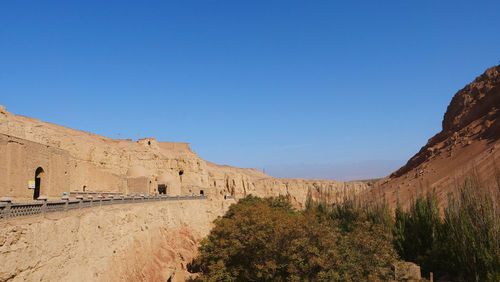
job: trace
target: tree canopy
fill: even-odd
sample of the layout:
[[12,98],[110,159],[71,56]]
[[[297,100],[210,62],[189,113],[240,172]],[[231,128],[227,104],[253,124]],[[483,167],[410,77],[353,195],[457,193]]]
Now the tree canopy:
[[390,267],[397,257],[391,243],[391,239],[381,226],[362,219],[352,222],[349,230],[343,229],[339,220],[329,215],[323,208],[313,207],[303,212],[297,212],[285,198],[269,199],[264,199],[248,196],[230,207],[226,215],[215,221],[215,226],[207,238],[202,241],[199,255],[192,263],[190,270],[203,273],[199,280],[212,281],[297,281],[328,280],[357,281],[371,279],[390,279]]

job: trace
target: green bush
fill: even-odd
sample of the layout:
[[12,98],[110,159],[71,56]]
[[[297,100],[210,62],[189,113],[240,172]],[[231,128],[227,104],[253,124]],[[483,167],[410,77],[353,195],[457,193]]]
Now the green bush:
[[394,245],[399,254],[404,260],[414,262],[421,266],[425,274],[432,270],[436,271],[436,267],[441,263],[437,258],[441,257],[440,237],[439,239],[442,222],[437,199],[433,193],[428,193],[425,197],[421,195],[417,197],[416,201],[411,203],[409,211],[405,212],[398,203],[395,213],[395,221],[393,229],[393,235]]
[[274,199],[260,199],[256,197],[247,197],[232,205],[224,217],[217,219],[214,227],[207,238],[202,241],[199,255],[190,266],[191,271],[203,273],[199,280],[210,281],[300,281],[333,280],[351,281],[389,279],[391,275],[390,266],[396,259],[396,253],[392,246],[390,238],[382,226],[362,220],[351,221],[348,231],[342,229],[340,221],[318,205],[299,213],[292,208],[289,202],[282,198]]
[[394,246],[401,258],[419,264],[426,275],[433,271],[436,277],[447,276],[468,281],[500,281],[500,207],[495,203],[499,198],[492,189],[488,193],[479,185],[479,181],[468,179],[456,193],[449,195],[443,218],[434,193],[427,194],[426,197],[419,196],[416,201],[412,202],[408,211],[403,211],[402,207],[398,205],[395,212],[395,223],[393,229],[393,238]]

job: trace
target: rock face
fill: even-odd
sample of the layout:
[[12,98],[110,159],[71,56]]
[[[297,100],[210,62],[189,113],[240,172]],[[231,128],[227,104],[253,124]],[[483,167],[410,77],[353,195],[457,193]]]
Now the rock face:
[[384,180],[375,189],[384,195],[394,203],[397,197],[404,203],[417,192],[415,187],[420,190],[436,189],[438,195],[441,199],[467,176],[474,172],[483,180],[485,186],[498,184],[500,168],[497,163],[500,156],[498,151],[500,132],[500,66],[496,66],[489,69],[464,88],[456,93],[448,107],[442,123],[442,131],[430,139],[426,145],[401,168]]
[[421,271],[419,266],[414,263],[410,262],[406,262],[402,261],[403,262],[398,262],[393,265],[392,268],[394,271],[394,276],[395,281],[421,281]]
[[413,157],[409,160],[407,164],[391,175],[393,177],[398,177],[428,160],[434,156],[442,153],[455,146],[467,146],[474,140],[488,139],[495,142],[500,136],[500,119],[498,119],[500,111],[500,65],[489,69],[474,81],[461,90],[456,93],[448,107],[442,123],[442,131],[431,138],[425,146]]
[[[314,199],[331,200],[338,199],[338,194],[350,189],[357,191],[364,189],[366,185],[362,183],[346,183],[334,181],[279,180],[254,169],[244,169],[218,165],[204,161],[196,153],[191,150],[188,143],[160,142],[152,138],[145,138],[137,141],[112,139],[44,122],[34,119],[9,113],[2,107],[0,114],[0,195],[23,199],[33,198],[34,192],[28,188],[28,182],[41,178],[39,194],[57,198],[64,192],[77,191],[81,192],[100,191],[119,193],[156,193],[164,191],[170,195],[204,194],[223,201],[224,195],[232,195],[237,199],[250,194],[261,196],[274,196],[283,195],[289,197],[297,207],[303,207],[308,194]],[[43,175],[36,174],[38,170],[43,171]]]
[[209,200],[191,200],[118,205],[70,211],[66,213],[54,213],[43,216],[10,219],[0,221],[0,281],[166,281],[170,278],[174,281],[184,281],[188,274],[186,266],[196,254],[199,239],[207,235],[211,227],[211,222],[218,216],[222,215],[233,201],[218,202]]

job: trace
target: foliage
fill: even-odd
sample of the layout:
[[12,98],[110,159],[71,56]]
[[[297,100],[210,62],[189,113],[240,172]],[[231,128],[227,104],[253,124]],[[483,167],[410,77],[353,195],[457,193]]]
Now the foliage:
[[425,198],[420,194],[415,201],[411,203],[409,211],[404,212],[399,204],[395,212],[395,223],[393,228],[394,244],[397,251],[403,259],[414,262],[421,266],[424,272],[429,272],[432,267],[440,263],[434,259],[439,256],[440,247],[439,232],[442,224],[440,215],[439,204],[433,193],[428,193]]
[[500,215],[499,206],[496,205],[495,198],[487,194],[478,193],[479,188],[477,183],[468,180],[460,190],[456,198],[451,197],[445,210],[445,214],[443,226],[443,237],[447,252],[446,254],[449,259],[449,271],[461,273],[467,280],[484,281],[500,281]]
[[312,205],[308,210],[299,213],[292,208],[289,202],[283,198],[273,199],[269,198],[263,199],[249,196],[232,205],[224,217],[217,219],[214,227],[208,237],[202,241],[199,255],[190,266],[191,271],[200,271],[204,274],[199,279],[207,281],[271,281],[289,281],[336,280],[353,281],[381,279],[385,280],[390,278],[390,264],[396,260],[396,253],[392,247],[390,238],[382,226],[365,220],[354,220],[349,223],[349,229],[344,231],[338,218],[318,205]]
[[449,195],[443,218],[434,193],[429,193],[425,197],[419,196],[416,201],[412,202],[408,211],[404,211],[400,205],[396,208],[393,234],[394,246],[403,260],[413,261],[420,265],[425,273],[433,272],[439,276],[446,275],[469,281],[500,281],[500,223],[499,208],[496,204],[497,195],[480,192],[483,190],[478,181],[472,181],[468,179],[455,195]]
[[362,202],[353,197],[335,205],[329,205],[308,200],[306,211],[297,212],[285,198],[261,198],[249,196],[232,205],[224,216],[215,221],[215,226],[207,238],[202,241],[199,255],[190,266],[191,271],[202,272],[201,280],[210,281],[271,281],[300,281],[325,280],[348,281],[385,280],[391,278],[390,265],[399,258],[416,263],[422,267],[424,275],[433,272],[436,277],[449,277],[457,280],[474,281],[500,281],[500,184],[492,190],[485,190],[477,179],[471,178],[458,188],[455,194],[449,194],[446,207],[441,211],[435,192],[417,196],[406,211],[398,204],[393,214],[385,202]]

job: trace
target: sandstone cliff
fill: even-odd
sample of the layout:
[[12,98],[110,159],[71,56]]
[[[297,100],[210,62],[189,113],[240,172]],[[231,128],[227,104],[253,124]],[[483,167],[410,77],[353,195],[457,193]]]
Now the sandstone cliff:
[[74,191],[106,191],[126,193],[137,190],[130,189],[137,178],[144,178],[147,192],[151,193],[156,192],[155,187],[164,179],[173,182],[171,186],[180,186],[180,194],[203,193],[222,201],[225,195],[232,195],[237,199],[250,194],[264,197],[283,195],[289,197],[297,207],[302,208],[309,194],[313,199],[333,201],[347,190],[359,191],[368,187],[362,183],[345,183],[337,181],[328,181],[277,179],[254,169],[245,169],[213,164],[203,160],[189,148],[188,143],[160,142],[152,138],[145,138],[137,141],[113,139],[44,122],[34,119],[9,113],[3,106],[0,110],[0,146],[0,166],[4,168],[0,173],[0,194],[14,197],[18,199],[29,198],[25,183],[34,177],[34,171],[41,165],[46,173],[48,186],[41,194],[57,197],[63,192]]

